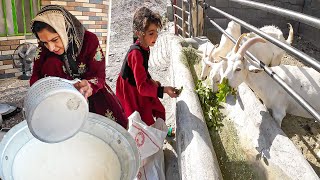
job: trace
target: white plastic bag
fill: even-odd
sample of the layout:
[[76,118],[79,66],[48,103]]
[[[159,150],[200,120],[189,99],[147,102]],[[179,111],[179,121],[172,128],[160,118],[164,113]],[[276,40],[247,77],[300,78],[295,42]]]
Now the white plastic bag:
[[132,136],[135,140],[139,150],[141,159],[141,165],[136,179],[141,180],[146,180],[144,179],[153,180],[165,180],[164,167],[164,155],[162,149],[164,140],[166,137],[168,129],[164,121],[160,118],[158,118],[153,126],[149,126],[144,123],[141,119],[139,112],[135,112],[128,117],[129,121],[129,127],[128,131]]

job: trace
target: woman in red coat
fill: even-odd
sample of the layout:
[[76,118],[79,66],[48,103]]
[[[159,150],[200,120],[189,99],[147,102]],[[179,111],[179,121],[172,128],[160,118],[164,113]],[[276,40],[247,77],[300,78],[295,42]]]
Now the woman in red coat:
[[128,121],[118,100],[110,88],[105,82],[105,58],[96,35],[86,30],[79,20],[69,12],[60,6],[52,5],[44,7],[32,21],[31,26],[33,32],[39,41],[38,53],[35,59],[32,76],[30,80],[30,85],[34,84],[37,80],[47,76],[54,76],[69,79],[80,78],[81,82],[74,85],[79,91],[85,95],[89,102],[89,111],[111,118],[117,122],[125,128],[127,128]]
[[134,15],[133,26],[134,32],[138,39],[130,48],[123,63],[121,71],[117,80],[116,90],[116,94],[120,101],[125,111],[126,116],[128,117],[135,111],[139,112],[142,120],[149,126],[155,123],[154,118],[160,118],[165,120],[165,109],[164,107],[158,98],[162,98],[164,93],[166,93],[171,97],[177,97],[178,95],[176,89],[170,86],[163,87],[159,82],[152,79],[148,71],[148,63],[150,51],[149,47],[154,45],[158,36],[158,29],[162,27],[161,22],[161,17],[157,14],[145,7],[141,7]]

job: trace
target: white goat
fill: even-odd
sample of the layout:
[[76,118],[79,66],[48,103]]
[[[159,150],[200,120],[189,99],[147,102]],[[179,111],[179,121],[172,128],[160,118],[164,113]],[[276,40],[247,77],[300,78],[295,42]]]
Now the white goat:
[[[268,43],[260,44],[256,44],[250,47],[249,50],[251,53],[267,65],[271,64],[274,65],[279,65],[282,58],[285,52],[285,51],[269,42]],[[211,66],[216,66],[209,75],[213,89],[214,92],[216,92],[217,86],[216,82],[220,80],[223,73],[226,69],[228,65],[227,66],[227,61],[222,61],[222,65],[217,66],[209,62],[209,58],[205,58],[202,64],[204,64],[210,67],[206,67],[202,69],[207,70],[206,68],[213,67]],[[289,24],[290,25],[290,29],[288,38],[286,41],[284,38],[281,31],[276,27],[274,26],[266,26],[260,29],[263,31],[271,36],[272,36],[279,40],[286,42],[289,44],[293,43],[292,42],[293,36],[293,30],[291,25]],[[257,37],[255,34],[251,33],[246,36],[246,34],[241,35],[238,40],[233,50],[227,56],[231,55],[232,53],[236,53],[239,47],[240,43],[243,38],[247,38],[245,39],[248,40],[248,37]],[[215,68],[219,68],[217,67],[223,67],[222,69],[218,70]],[[266,49],[266,51],[261,51],[261,49]],[[221,58],[225,60],[227,59],[225,58]]]
[[225,62],[224,60],[216,63],[208,61],[208,58],[206,58],[203,60],[206,64],[206,65],[210,66],[211,69],[209,74],[210,84],[212,89],[214,93],[218,91],[218,84],[220,83],[221,77],[226,69],[228,64],[227,64],[226,60]]
[[206,64],[203,61],[204,59],[209,57],[209,54],[216,48],[208,39],[208,41],[200,45],[199,44],[198,51],[200,53],[202,53],[198,55],[202,56],[202,62],[203,64],[201,65]]
[[[307,118],[312,118],[312,116],[303,108],[279,85],[269,76],[260,69],[258,65],[251,60],[244,59],[244,54],[251,45],[258,42],[265,42],[265,40],[259,37],[248,40],[236,53],[235,53],[228,57],[228,66],[222,78],[227,78],[231,87],[235,88],[243,82],[245,82],[257,95],[263,102],[268,109],[270,109],[273,117],[280,126],[283,119],[287,113]],[[296,92],[306,100],[316,111],[320,112],[320,105],[319,101],[320,97],[320,73],[311,68],[286,65],[278,65],[280,66],[269,67]]]
[[[252,46],[247,50],[258,59],[268,66],[276,66],[280,64],[281,60],[285,53],[285,51],[268,41],[267,43],[262,43],[256,44]],[[271,25],[260,28],[260,30],[274,38],[280,41],[289,45],[291,45],[293,40],[293,30],[292,26],[288,22],[289,26],[289,34],[287,40],[283,37],[283,33],[282,32],[278,27]],[[259,37],[254,33],[249,33],[247,37],[243,38],[245,42],[246,40],[254,37]],[[270,53],[265,53],[268,52]]]
[[[232,49],[234,45],[234,43],[227,37],[223,34],[221,37],[221,39],[218,47],[213,50],[210,54],[207,60],[211,62],[218,62],[220,61],[220,57],[225,57]],[[237,23],[233,21],[228,22],[228,26],[225,31],[229,34],[234,38],[236,39],[240,37],[241,33],[241,26]],[[201,75],[201,79],[204,80],[206,79],[209,73],[210,69],[210,65],[205,63],[204,59],[203,59]]]

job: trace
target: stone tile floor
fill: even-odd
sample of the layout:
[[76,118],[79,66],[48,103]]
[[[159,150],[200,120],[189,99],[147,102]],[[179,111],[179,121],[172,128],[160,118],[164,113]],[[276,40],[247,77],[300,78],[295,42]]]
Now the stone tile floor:
[[[17,106],[21,108],[23,107],[23,101],[27,91],[29,88],[29,81],[27,80],[20,80],[16,78],[9,78],[5,79],[1,79],[0,82],[0,103],[7,103],[11,105]],[[23,121],[23,117],[22,112],[19,112],[19,113],[7,119],[3,119],[2,128],[10,128],[22,121]]]

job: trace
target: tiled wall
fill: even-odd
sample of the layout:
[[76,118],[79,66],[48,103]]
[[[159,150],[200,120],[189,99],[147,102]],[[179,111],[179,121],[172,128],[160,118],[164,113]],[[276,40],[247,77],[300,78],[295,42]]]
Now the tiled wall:
[[[311,26],[300,23],[299,29],[299,33],[300,33],[306,38],[312,42],[313,44],[319,48],[320,48],[320,42],[319,44],[320,38],[320,29],[318,29],[311,27]],[[303,12],[304,13],[308,15],[310,15],[320,19],[320,0],[305,0],[305,2]]]
[[[94,32],[98,36],[102,50],[106,53],[107,40],[108,32],[108,25],[109,21],[108,17],[109,4],[109,0],[58,0],[54,1],[48,0],[41,0],[41,5],[43,6],[52,4],[64,6],[65,8],[78,18],[89,31]],[[18,69],[14,68],[12,58],[14,51],[19,44],[26,42],[37,43],[37,41],[34,36],[28,35],[30,36],[20,36],[4,37],[0,37],[0,79],[14,77],[16,77],[22,74]]]
[[34,43],[36,44],[37,43],[37,39],[36,39],[32,36],[13,36],[11,37],[0,37],[0,79],[1,79],[20,76],[22,74],[19,69],[14,68],[12,57],[16,48],[17,48],[19,44],[26,42]]

